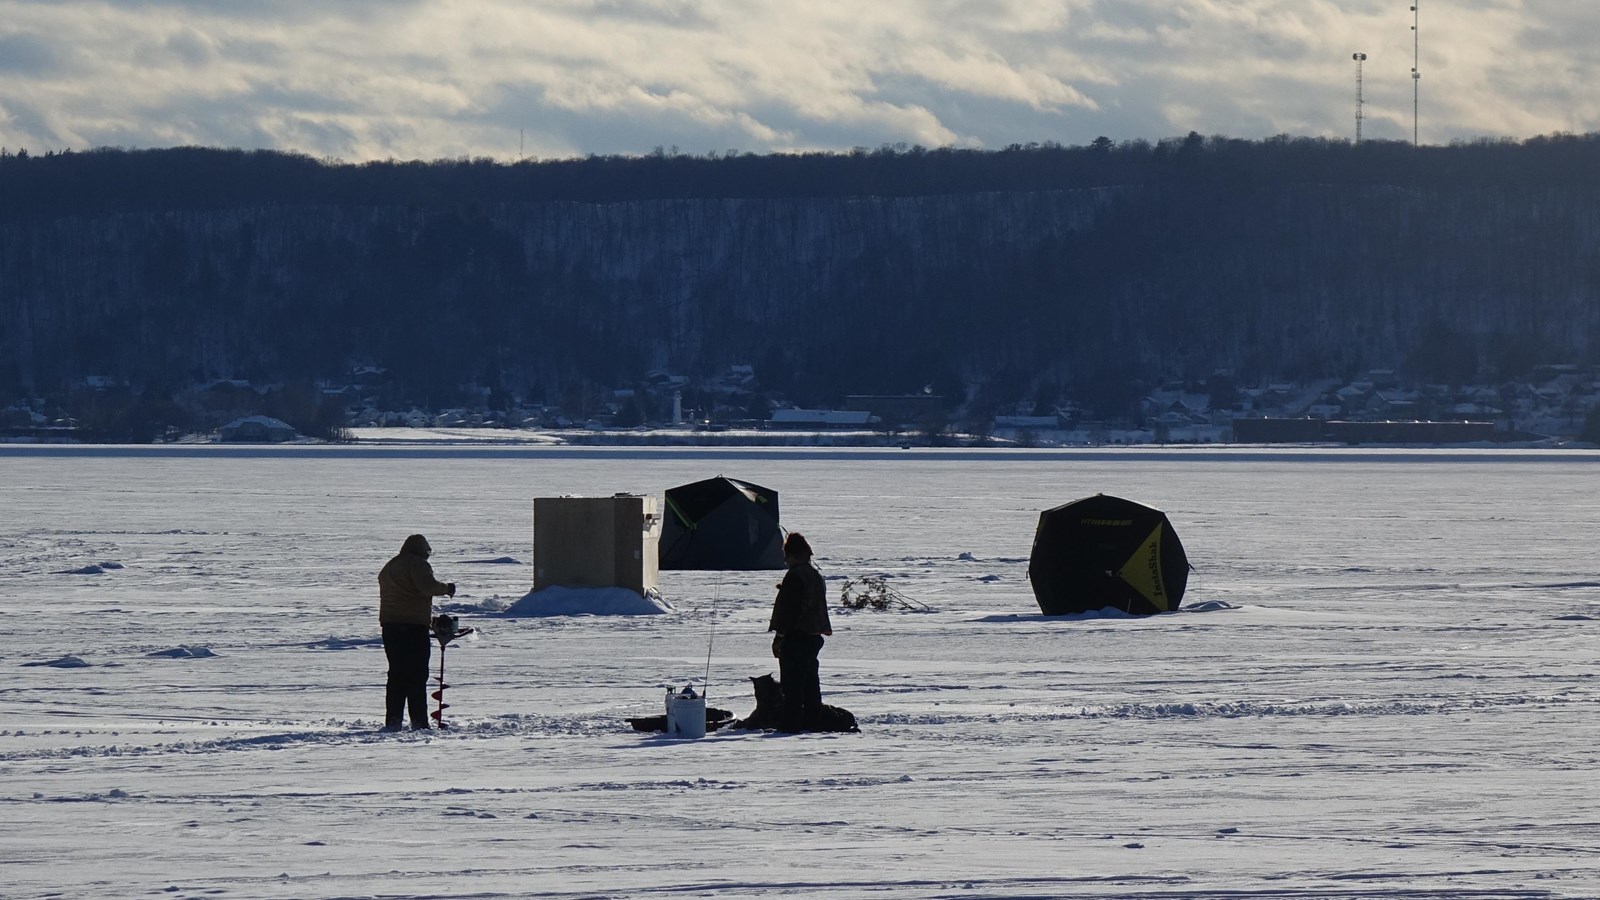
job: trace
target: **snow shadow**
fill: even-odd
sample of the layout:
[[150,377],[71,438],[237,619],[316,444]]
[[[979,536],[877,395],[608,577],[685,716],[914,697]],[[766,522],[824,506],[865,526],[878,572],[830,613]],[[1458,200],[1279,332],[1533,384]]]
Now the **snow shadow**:
[[643,596],[627,588],[573,588],[553,586],[524,595],[499,614],[504,617],[543,617],[592,615],[597,616],[622,616],[655,615],[676,612],[676,607],[654,592]]
[[58,570],[51,574],[74,575],[99,575],[114,570],[119,570],[125,568],[122,564],[114,562],[102,562],[86,565],[76,569]]
[[[1011,623],[1064,622],[1104,620],[1154,619],[1161,616],[1135,615],[1115,608],[1107,607],[1099,610],[1063,615],[1027,614],[1021,613],[989,615],[970,620],[975,622],[1007,624]],[[1240,607],[1221,600],[1210,600],[1184,606],[1168,615],[1179,613],[1205,613],[1240,609]]]
[[180,659],[203,658],[213,658],[219,655],[205,646],[179,646],[163,650],[157,651],[146,654],[147,658],[163,658]]
[[53,660],[26,662],[19,664],[24,667],[82,668],[89,668],[92,664],[77,656],[67,655]]
[[330,636],[322,640],[311,642],[305,645],[308,649],[331,650],[344,650],[383,645],[381,637],[353,638],[341,638],[334,636]]

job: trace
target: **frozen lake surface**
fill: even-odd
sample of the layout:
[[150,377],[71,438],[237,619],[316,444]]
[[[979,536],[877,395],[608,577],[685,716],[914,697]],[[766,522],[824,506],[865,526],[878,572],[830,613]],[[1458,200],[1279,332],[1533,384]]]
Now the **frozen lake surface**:
[[[1600,454],[1583,452],[638,450],[438,447],[0,448],[0,608],[11,628],[0,658],[0,852],[5,897],[750,897],[1519,898],[1600,896],[1600,495]],[[932,612],[837,611],[821,664],[825,698],[861,719],[860,735],[712,734],[698,742],[632,732],[624,718],[660,712],[662,685],[709,679],[710,703],[744,715],[753,705],[747,679],[776,669],[764,630],[777,572],[662,573],[668,615],[511,618],[495,614],[529,590],[532,497],[650,492],[720,474],[779,490],[784,525],[810,537],[834,602],[845,579],[879,575]],[[1181,612],[1147,619],[1039,616],[1025,573],[1038,511],[1102,491],[1165,509],[1195,565]],[[380,735],[384,659],[377,634],[375,573],[412,531],[431,538],[436,572],[461,590],[445,608],[481,632],[447,650],[451,732]]]

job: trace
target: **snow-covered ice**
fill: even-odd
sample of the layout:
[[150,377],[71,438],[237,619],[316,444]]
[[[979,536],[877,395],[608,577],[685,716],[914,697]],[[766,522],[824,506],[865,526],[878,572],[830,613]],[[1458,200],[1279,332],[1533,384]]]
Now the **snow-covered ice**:
[[[1155,450],[654,450],[448,446],[0,448],[0,612],[10,626],[0,657],[0,895],[11,897],[743,897],[1527,898],[1600,896],[1600,589],[1596,452]],[[861,734],[714,733],[697,741],[631,731],[626,717],[660,714],[664,687],[695,682],[714,706],[749,712],[749,678],[775,670],[764,630],[778,572],[663,572],[664,609],[570,608],[585,615],[516,615],[530,584],[532,497],[651,493],[722,473],[778,489],[785,525],[810,537],[835,599],[845,580],[876,575],[932,611],[832,611],[835,631],[821,657],[825,699],[858,715]],[[1025,574],[1038,511],[1100,491],[1164,508],[1195,564],[1182,612],[1153,618],[1039,616]],[[439,607],[478,631],[447,648],[450,732],[380,734],[384,657],[377,639],[375,573],[412,531],[429,535],[438,574],[461,589]]]

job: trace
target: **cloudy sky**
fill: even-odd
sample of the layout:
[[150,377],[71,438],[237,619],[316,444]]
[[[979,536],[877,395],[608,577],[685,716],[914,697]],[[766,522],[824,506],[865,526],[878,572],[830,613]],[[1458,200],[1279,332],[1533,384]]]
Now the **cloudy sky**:
[[[0,0],[0,146],[31,150],[194,145],[292,150],[345,160],[644,154],[659,146],[689,153],[867,148],[896,143],[990,148],[1037,141],[1083,144],[1102,134],[1117,140],[1202,134],[1254,138],[1278,134],[1354,137],[1357,51],[1364,52],[1365,138],[1410,139],[1412,131],[1412,0],[97,0]],[[1600,131],[1600,3],[1595,0],[1417,0],[1421,6],[1421,141]]]

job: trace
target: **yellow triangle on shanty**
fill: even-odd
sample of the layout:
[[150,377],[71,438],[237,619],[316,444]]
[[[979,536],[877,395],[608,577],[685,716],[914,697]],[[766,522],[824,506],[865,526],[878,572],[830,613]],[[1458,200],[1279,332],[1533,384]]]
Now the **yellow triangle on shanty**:
[[1161,526],[1159,522],[1151,533],[1115,574],[1148,599],[1160,611],[1170,611],[1161,571]]

